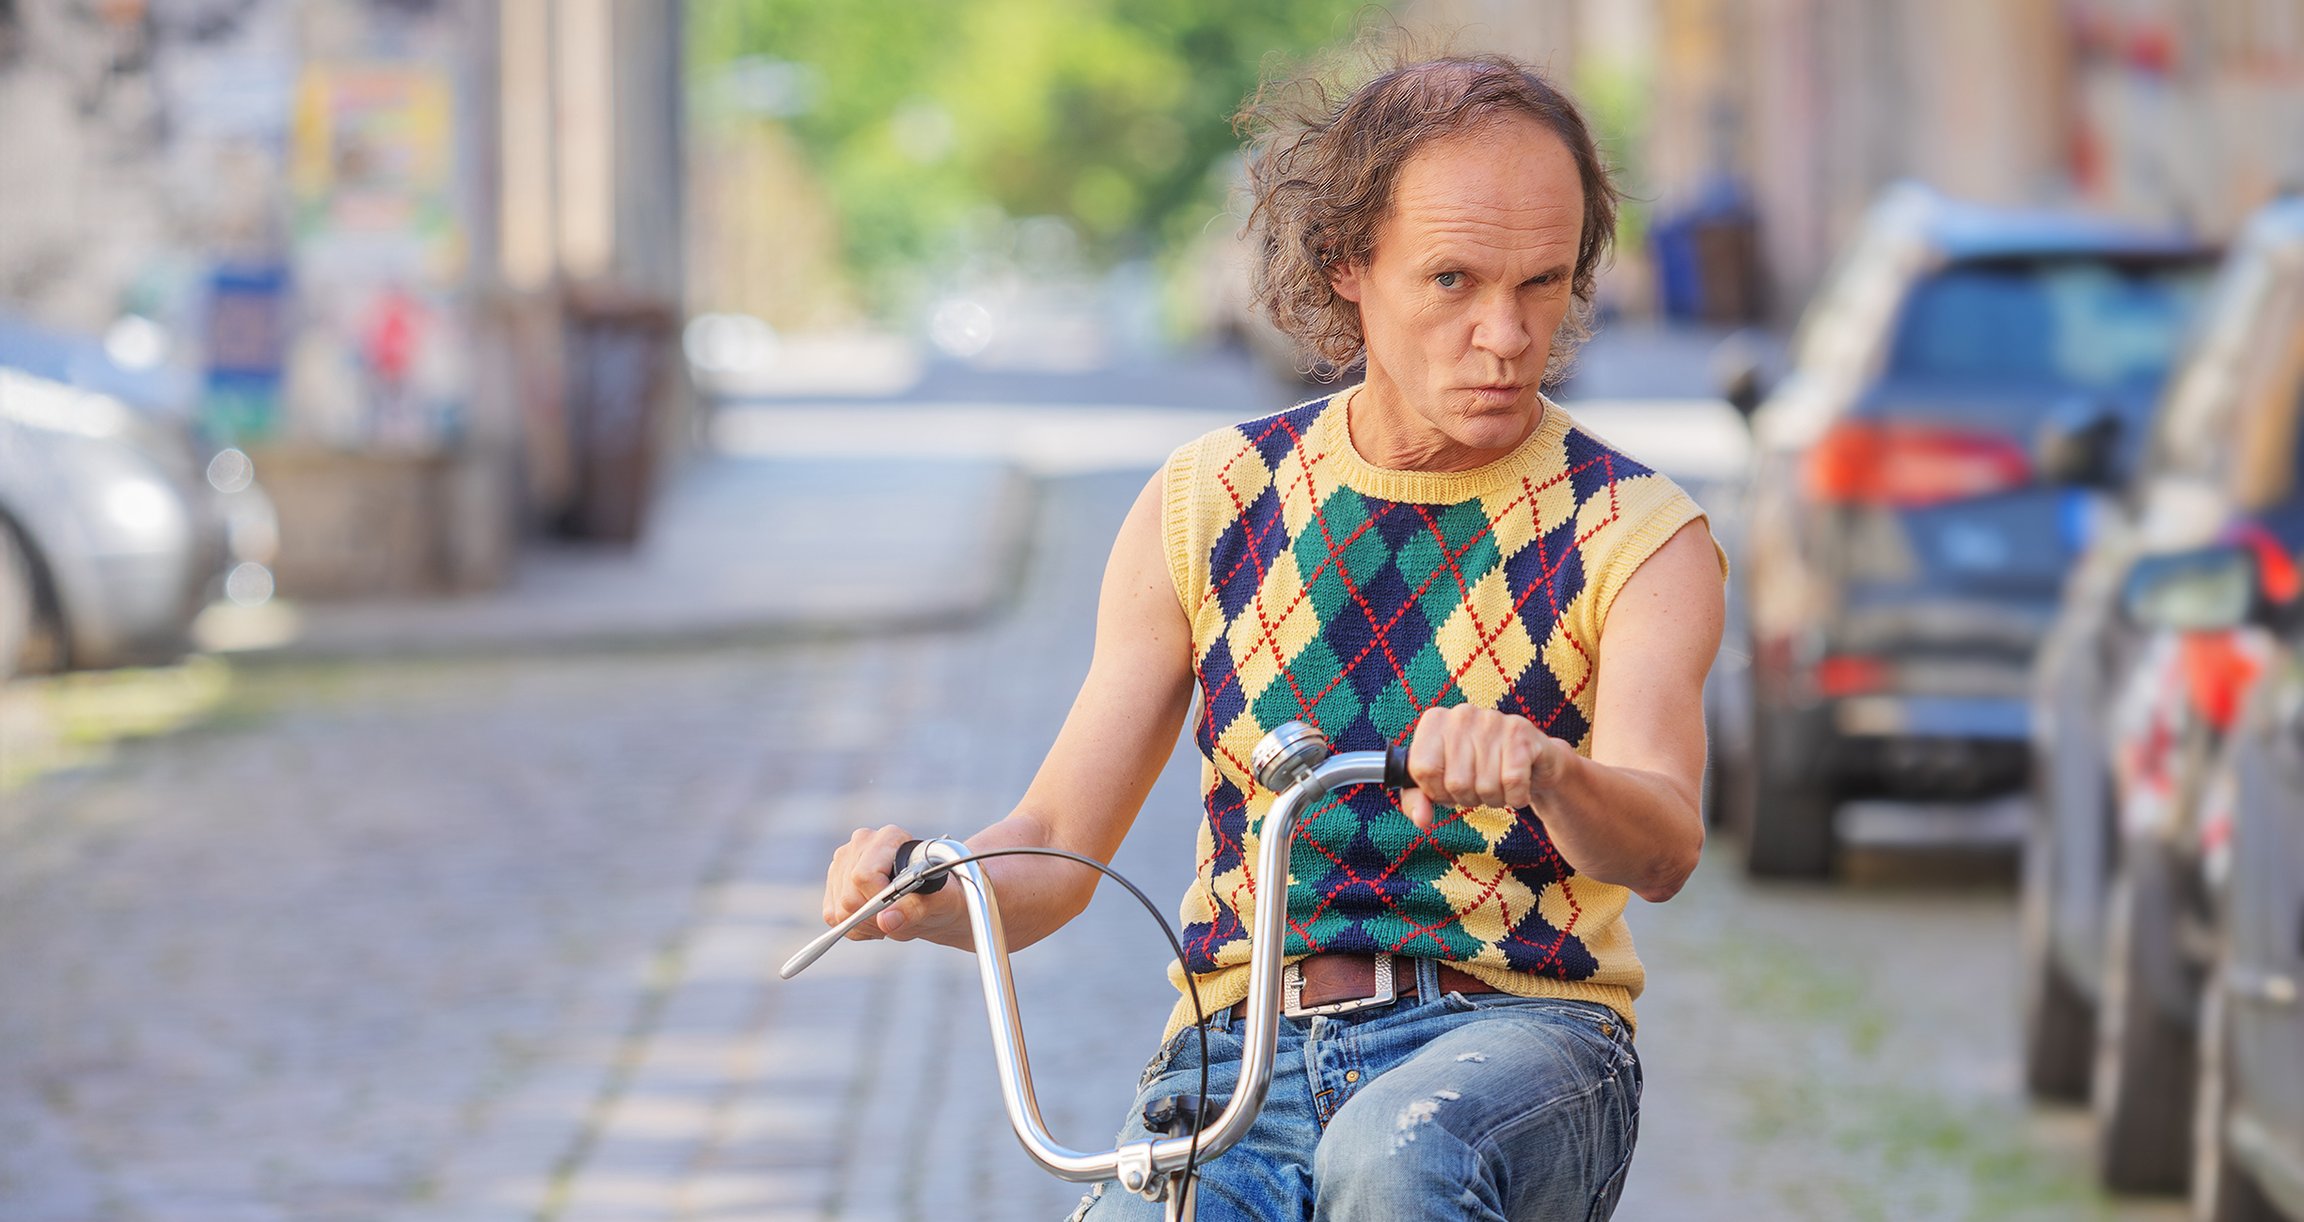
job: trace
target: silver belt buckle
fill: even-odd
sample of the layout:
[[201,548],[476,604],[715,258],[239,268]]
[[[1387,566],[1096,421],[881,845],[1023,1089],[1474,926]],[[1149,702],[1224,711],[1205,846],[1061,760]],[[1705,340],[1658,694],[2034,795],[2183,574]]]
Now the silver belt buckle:
[[1318,1015],[1347,1013],[1393,1003],[1397,998],[1393,966],[1394,954],[1378,953],[1373,956],[1376,993],[1371,996],[1306,1007],[1302,1003],[1303,980],[1300,961],[1287,963],[1283,969],[1284,1015],[1293,1018]]

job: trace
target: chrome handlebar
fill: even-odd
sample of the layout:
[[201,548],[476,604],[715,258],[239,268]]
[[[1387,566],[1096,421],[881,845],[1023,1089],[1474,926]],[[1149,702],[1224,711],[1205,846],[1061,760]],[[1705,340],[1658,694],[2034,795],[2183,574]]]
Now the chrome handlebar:
[[[811,942],[783,965],[780,975],[789,980],[851,931],[914,888],[926,867],[954,863],[949,876],[958,878],[973,937],[1002,1093],[1010,1121],[1030,1157],[1053,1176],[1076,1183],[1116,1179],[1129,1191],[1150,1195],[1162,1178],[1180,1172],[1188,1162],[1212,1159],[1248,1134],[1270,1087],[1282,998],[1285,901],[1258,905],[1251,934],[1250,978],[1239,1079],[1225,1110],[1195,1139],[1190,1135],[1161,1138],[1092,1154],[1062,1147],[1047,1132],[1034,1092],[997,901],[981,863],[966,859],[968,848],[954,839],[926,840],[886,887],[844,921]],[[1269,733],[1256,749],[1252,762],[1260,783],[1280,792],[1262,821],[1255,877],[1285,879],[1296,826],[1306,811],[1339,787],[1366,783],[1406,784],[1405,760],[1398,750],[1330,755],[1328,741],[1304,722],[1290,722]]]

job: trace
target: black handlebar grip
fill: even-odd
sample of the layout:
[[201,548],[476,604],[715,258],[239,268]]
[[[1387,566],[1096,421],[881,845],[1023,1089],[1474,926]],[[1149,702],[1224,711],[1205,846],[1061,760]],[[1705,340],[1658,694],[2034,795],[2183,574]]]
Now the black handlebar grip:
[[[909,865],[915,851],[923,842],[914,838],[899,845],[892,868],[892,876],[902,874]],[[912,889],[915,894],[929,894],[941,890],[950,880],[950,873],[938,873]]]
[[1385,747],[1384,784],[1387,788],[1402,790],[1415,788],[1415,783],[1409,771],[1407,746],[1395,744]]

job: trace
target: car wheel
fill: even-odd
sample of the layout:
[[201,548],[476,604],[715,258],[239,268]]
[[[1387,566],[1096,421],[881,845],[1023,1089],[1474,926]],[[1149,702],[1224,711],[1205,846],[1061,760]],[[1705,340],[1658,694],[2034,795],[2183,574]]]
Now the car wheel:
[[1720,826],[1726,801],[1727,781],[1723,774],[1723,765],[1717,746],[1708,746],[1701,801],[1701,819],[1707,828]]
[[1747,871],[1757,877],[1825,879],[1832,873],[1836,849],[1832,820],[1836,800],[1827,780],[1818,774],[1819,750],[1789,725],[1789,716],[1762,703],[1756,705],[1751,731],[1753,748],[1742,814],[1745,827]]
[[1752,709],[1748,672],[1744,667],[1731,667],[1725,647],[1704,689],[1703,708],[1707,747],[1707,762],[1703,795],[1703,816],[1707,827],[1742,828],[1742,814],[1737,808],[1741,796],[1748,788],[1743,775],[1750,770],[1749,716]]
[[2192,1147],[2192,1215],[2196,1222],[2285,1222],[2244,1169],[2233,1162],[2225,1138],[2230,1110],[2231,1071],[2227,1006],[2222,983],[2224,977],[2221,962],[2203,989],[2194,1111],[2195,1123]]
[[2111,897],[2105,971],[2100,1001],[2091,1105],[2095,1121],[2099,1172],[2104,1184],[2118,1192],[2182,1192],[2189,1178],[2196,1049],[2192,1024],[2173,1018],[2157,1000],[2151,982],[2183,959],[2176,933],[2180,918],[2172,860],[2150,843],[2131,843]]
[[2095,1010],[2058,964],[2053,950],[2054,860],[2055,831],[2046,812],[2036,812],[2024,851],[2020,913],[2021,1041],[2025,1085],[2030,1094],[2039,1099],[2078,1103],[2088,1099],[2096,1023]]
[[1736,809],[1740,795],[1747,787],[1738,775],[1747,769],[1743,762],[1733,759],[1716,732],[1709,737],[1706,769],[1704,781],[1702,818],[1707,827],[1728,827],[1741,826],[1742,818]]
[[33,625],[35,612],[34,591],[29,563],[11,527],[0,521],[0,681],[5,681],[17,672]]

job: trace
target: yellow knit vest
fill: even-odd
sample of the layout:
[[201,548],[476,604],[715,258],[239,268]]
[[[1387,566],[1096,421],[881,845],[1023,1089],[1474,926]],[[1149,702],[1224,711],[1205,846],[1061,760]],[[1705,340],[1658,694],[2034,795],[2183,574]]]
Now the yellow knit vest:
[[[1204,1009],[1241,1002],[1259,880],[1251,877],[1261,819],[1275,795],[1257,784],[1247,762],[1257,740],[1284,720],[1311,721],[1341,750],[1373,750],[1404,741],[1423,708],[1468,702],[1524,715],[1587,755],[1602,631],[1611,604],[1633,571],[1702,510],[1671,481],[1597,439],[1548,401],[1537,429],[1509,456],[1473,471],[1433,473],[1379,469],[1352,450],[1348,391],[1205,436],[1175,451],[1165,467],[1162,515],[1168,565],[1193,633],[1206,815],[1198,831],[1197,876],[1180,907],[1185,946]],[[1420,834],[1380,786],[1348,789],[1305,817],[1290,855],[1288,957],[1332,950],[1438,958],[1510,993],[1599,1001],[1631,1022],[1645,976],[1623,921],[1628,891],[1580,875],[1560,857],[1533,812],[1482,808],[1446,812],[1434,830]],[[1191,1001],[1178,999],[1169,1033],[1191,1022]]]

